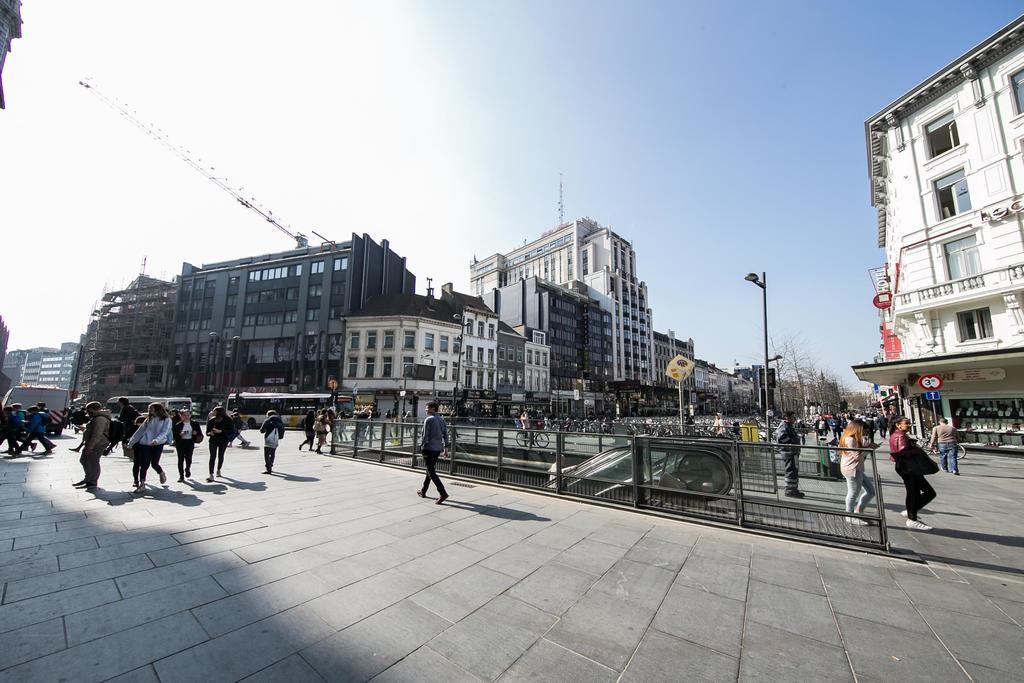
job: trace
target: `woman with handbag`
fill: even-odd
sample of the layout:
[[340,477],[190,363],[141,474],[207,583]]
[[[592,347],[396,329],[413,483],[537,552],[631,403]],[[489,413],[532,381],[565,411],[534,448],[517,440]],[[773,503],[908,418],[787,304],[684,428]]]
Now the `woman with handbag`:
[[176,449],[179,475],[178,483],[184,482],[186,477],[191,477],[191,467],[195,446],[203,441],[203,433],[199,424],[191,420],[191,409],[182,409],[178,411],[179,420],[173,424],[172,429],[175,451]]
[[926,475],[938,472],[938,465],[909,437],[910,421],[905,417],[900,417],[895,420],[889,439],[891,458],[895,463],[895,470],[904,482],[906,493],[906,509],[902,514],[907,517],[906,527],[917,530],[928,531],[933,528],[921,522],[917,518],[918,512],[936,497],[936,492],[926,480]]
[[[840,469],[847,483],[846,509],[848,513],[862,514],[864,508],[875,496],[875,489],[872,478],[865,475],[865,459],[867,454],[859,449],[871,446],[865,436],[865,423],[860,420],[852,420],[841,435],[840,444]],[[853,525],[866,526],[869,522],[855,517],[846,517],[846,521]]]
[[146,477],[150,466],[157,473],[161,484],[166,483],[166,475],[159,462],[165,444],[173,444],[172,423],[166,408],[162,403],[155,402],[148,405],[148,414],[143,422],[130,438],[127,445],[134,451],[134,473],[137,467],[138,474],[134,493],[143,494],[146,489]]
[[321,410],[314,425],[314,430],[317,438],[316,451],[318,454],[322,454],[321,449],[326,443],[329,430],[329,418],[325,410]]

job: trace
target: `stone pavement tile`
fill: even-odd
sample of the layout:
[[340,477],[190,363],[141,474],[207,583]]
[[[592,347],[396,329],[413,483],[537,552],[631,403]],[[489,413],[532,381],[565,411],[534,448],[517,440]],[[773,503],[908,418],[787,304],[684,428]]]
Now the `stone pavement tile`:
[[825,597],[798,590],[751,580],[747,608],[747,620],[753,621],[830,644],[839,645],[840,641],[831,609]]
[[937,639],[932,635],[919,634],[843,615],[837,615],[847,651],[857,676],[889,681],[920,681],[924,682],[964,680],[963,672]]
[[516,659],[550,628],[556,618],[523,602],[504,596],[499,596],[486,605],[440,634],[428,643],[431,648],[460,667],[486,680],[493,680],[507,669]]
[[443,681],[447,683],[479,683],[481,679],[462,669],[452,662],[425,645],[415,651],[374,678],[372,683],[422,683],[432,681]]
[[748,542],[740,542],[722,539],[718,537],[703,535],[693,547],[690,557],[711,560],[716,562],[738,564],[744,566],[749,566],[752,553],[752,545]]
[[826,584],[830,586],[835,583],[855,582],[876,585],[889,588],[895,588],[895,581],[887,564],[875,564],[866,562],[861,558],[830,558],[820,558],[819,565],[819,571]]
[[123,632],[51,654],[0,672],[0,683],[24,683],[28,681],[57,681],[61,680],[81,682],[103,681],[199,643],[206,639],[201,627],[187,611],[176,614]]
[[480,564],[488,568],[522,579],[535,571],[558,554],[559,550],[535,544],[528,541],[523,541],[507,548],[481,561]]
[[1000,598],[991,598],[994,603],[1007,615],[1019,624],[1024,625],[1024,603]]
[[[16,535],[14,539],[14,549],[24,548],[95,536],[103,533],[124,532],[124,525],[97,525],[68,530],[59,532],[41,533],[36,532],[31,535]],[[4,533],[0,531],[0,538]]]
[[226,536],[259,528],[263,528],[265,524],[257,519],[247,519],[193,530],[174,534],[176,540],[182,544],[192,543],[222,536]]
[[619,546],[627,549],[633,547],[653,527],[652,523],[638,522],[607,524],[593,531],[589,536],[590,540]]
[[252,539],[244,531],[236,534],[218,537],[162,549],[158,549],[147,553],[152,562],[158,567],[239,548],[252,543]]
[[0,566],[0,583],[57,572],[59,568],[58,562],[56,557],[43,557],[41,558]]
[[226,598],[222,588],[217,599],[192,610],[193,614],[211,637],[216,637],[258,621],[323,595],[333,590],[329,583],[309,572],[303,572]]
[[615,520],[617,517],[606,510],[586,507],[579,510],[577,513],[563,519],[560,523],[594,531]]
[[967,580],[978,592],[989,597],[1014,601],[1018,603],[1024,603],[1024,576],[1010,577],[1002,575],[970,573],[966,575]]
[[819,641],[796,636],[788,632],[749,621],[746,624],[740,663],[739,681],[757,683],[764,681],[853,681],[853,676],[845,653],[841,648],[825,644]]
[[398,538],[409,538],[438,527],[452,523],[450,521],[435,514],[426,514],[416,518],[391,524],[381,527],[380,531],[391,535]]
[[298,654],[293,654],[262,670],[244,679],[247,683],[277,683],[284,680],[290,683],[321,683],[325,680]]
[[617,562],[594,586],[595,590],[638,605],[653,611],[659,608],[675,577],[674,572],[648,564],[644,564],[624,559]]
[[824,595],[824,588],[816,564],[812,562],[783,560],[755,553],[751,559],[750,572],[750,579],[776,585],[783,586],[819,595]]
[[565,683],[597,683],[601,681],[612,683],[618,679],[618,672],[543,638],[538,641],[499,678],[499,683],[509,683],[531,681],[557,681]]
[[136,540],[130,540],[122,544],[59,555],[61,570],[66,570],[99,563],[110,560],[144,554],[153,551],[179,545],[170,535],[155,535]]
[[583,596],[598,577],[591,574],[563,565],[553,563],[542,566],[533,573],[515,585],[508,591],[508,595],[554,615],[561,615]]
[[108,680],[107,683],[159,683],[159,680],[152,665],[147,665]]
[[1024,678],[1024,629],[1001,620],[997,621],[934,608],[922,607],[921,611],[929,624],[958,659],[1001,670],[1019,678]]
[[426,587],[428,582],[395,569],[390,569],[317,598],[308,603],[315,612],[336,630],[341,630],[360,620],[410,596]]
[[[46,523],[56,523],[58,531],[69,528],[61,524],[75,520],[86,520],[85,512],[81,511],[64,512],[57,509],[43,509],[20,513],[20,518],[16,519],[9,518],[4,522],[0,522],[0,528],[35,525]],[[0,513],[0,520],[4,515]]]
[[424,532],[412,537],[395,541],[394,545],[414,556],[421,556],[463,540],[465,535],[442,526]]
[[0,648],[0,669],[4,669],[66,648],[63,621],[59,618],[50,620],[3,633],[2,644]]
[[558,554],[552,561],[564,565],[596,575],[601,576],[626,554],[627,550],[621,547],[585,539]]
[[302,651],[302,657],[328,681],[367,681],[405,657],[451,625],[447,620],[409,601],[404,600]]
[[454,623],[464,618],[515,584],[517,580],[513,577],[486,568],[479,565],[473,565],[413,595],[410,599],[420,605]]
[[[33,524],[28,526],[22,525],[8,527],[0,529],[0,539],[16,539],[20,537],[25,537],[30,538],[34,536],[51,536],[57,533],[55,523],[49,523],[43,522]],[[28,546],[43,544],[37,542],[27,544]],[[14,547],[26,547],[26,545],[17,545]]]
[[592,532],[562,523],[552,525],[529,537],[529,542],[560,550],[564,550],[584,539]]
[[73,646],[157,620],[222,598],[227,595],[210,577],[204,577],[199,580],[174,586],[78,612],[65,617],[68,645]]
[[56,592],[21,601],[8,605],[0,606],[0,632],[8,631],[107,603],[120,600],[121,596],[112,580],[105,580],[100,582]]
[[672,587],[654,618],[654,628],[733,657],[739,657],[741,638],[744,620],[744,603],[676,583]]
[[485,512],[473,515],[447,524],[446,528],[461,534],[465,534],[465,538],[508,523],[507,519],[502,517],[488,514]]
[[215,573],[214,578],[230,593],[238,593],[332,562],[337,558],[321,551],[314,547],[275,557],[252,564],[247,565],[240,560],[238,565],[233,565]]
[[434,583],[475,564],[487,556],[483,553],[467,548],[458,544],[453,544],[412,560],[399,567],[405,573],[416,576],[429,583]]
[[896,579],[899,585],[916,605],[940,608],[965,614],[1006,621],[1006,617],[987,599],[968,584],[911,574],[897,573]]
[[482,532],[461,540],[459,544],[487,554],[494,554],[526,538],[526,532],[518,529],[511,525],[506,524]]
[[1022,677],[1016,677],[1011,679],[1006,672],[1001,671],[969,662],[963,661],[961,664],[971,677],[975,683],[1006,683],[1010,681],[1017,683],[1024,680]]
[[311,572],[328,583],[333,589],[337,589],[408,562],[414,558],[397,547],[391,546],[383,546],[312,569]]
[[837,581],[829,584],[828,593],[834,612],[929,635],[930,630],[918,611],[910,602],[902,591],[895,587],[891,588],[868,584],[844,581]]
[[160,660],[155,663],[157,674],[163,683],[203,681],[235,681],[256,672],[333,634],[334,630],[314,613],[308,606],[302,605],[280,613],[274,616]]
[[745,565],[718,561],[713,559],[691,556],[687,559],[675,580],[677,584],[697,589],[743,602],[746,598],[749,579],[749,568]]
[[677,545],[692,547],[698,540],[702,531],[701,527],[679,522],[672,522],[656,520],[654,525],[644,538],[673,543]]
[[644,634],[654,615],[653,611],[596,591],[591,591],[572,607],[558,622],[546,636],[549,640],[617,671],[621,671],[626,665]]
[[4,599],[5,604],[111,578],[118,577],[152,568],[152,563],[143,555],[137,555],[126,558],[113,560],[74,569],[16,581],[8,583]]
[[644,637],[621,678],[621,682],[652,683],[674,683],[683,679],[690,681],[736,681],[737,659],[665,634],[652,629]]
[[0,557],[6,556],[13,549],[14,539],[13,538],[9,539],[0,539]]
[[179,584],[190,582],[229,568],[244,565],[244,561],[229,551],[159,567],[153,568],[116,579],[118,587],[122,594],[126,598],[162,589]]
[[668,570],[675,573],[680,570],[689,554],[691,546],[684,546],[674,543],[653,538],[647,535],[631,548],[626,555],[626,559]]
[[[8,550],[0,553],[0,566],[45,557],[58,557],[59,555],[98,548],[95,538],[89,537],[49,545],[37,546],[15,550]],[[0,541],[1,547],[4,541]]]

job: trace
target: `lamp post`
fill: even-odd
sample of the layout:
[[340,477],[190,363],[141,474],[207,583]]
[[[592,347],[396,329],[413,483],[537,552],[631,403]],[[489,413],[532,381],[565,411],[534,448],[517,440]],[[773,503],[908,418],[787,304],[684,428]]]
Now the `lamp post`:
[[235,334],[232,338],[232,349],[231,372],[231,383],[237,392],[240,382],[239,373],[239,360],[238,356],[240,348],[240,343],[241,337]]
[[762,291],[763,333],[764,367],[763,408],[766,431],[766,441],[770,443],[772,434],[770,421],[771,415],[769,404],[768,374],[769,360],[769,342],[767,308],[766,272],[762,272],[760,277],[755,273],[748,273],[744,279],[758,286]]
[[218,335],[216,332],[209,332],[209,342],[207,358],[207,381],[208,379],[207,389],[211,394],[215,393],[216,387],[214,376],[216,372],[216,358]]
[[463,370],[462,363],[464,333],[465,331],[462,314],[457,313],[453,315],[453,319],[458,320],[460,327],[460,333],[456,340],[458,347],[458,359],[455,366],[455,386],[453,392],[453,402],[452,406],[453,414],[453,419],[458,417],[458,399],[459,385]]

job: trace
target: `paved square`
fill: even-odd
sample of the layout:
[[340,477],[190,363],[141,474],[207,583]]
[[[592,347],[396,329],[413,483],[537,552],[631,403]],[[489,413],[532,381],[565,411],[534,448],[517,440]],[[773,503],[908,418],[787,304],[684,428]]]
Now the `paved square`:
[[[942,481],[933,522],[964,529],[927,536],[894,533],[897,544],[914,545],[929,565],[793,543],[478,484],[451,483],[445,507],[415,496],[422,474],[294,450],[300,440],[289,433],[272,476],[263,475],[261,450],[229,449],[222,479],[205,483],[205,459],[197,452],[194,481],[178,485],[173,451],[163,454],[170,481],[141,497],[130,496],[130,463],[120,454],[103,458],[102,489],[94,495],[71,487],[81,472],[67,437],[52,457],[0,460],[0,682],[109,680],[214,681],[431,681],[530,680],[606,681],[898,679],[968,680],[968,676],[1006,680],[1024,677],[1024,548],[1012,528],[998,526],[1024,471],[1024,462],[968,460],[959,481]],[[898,488],[886,485],[891,518],[898,524]]]

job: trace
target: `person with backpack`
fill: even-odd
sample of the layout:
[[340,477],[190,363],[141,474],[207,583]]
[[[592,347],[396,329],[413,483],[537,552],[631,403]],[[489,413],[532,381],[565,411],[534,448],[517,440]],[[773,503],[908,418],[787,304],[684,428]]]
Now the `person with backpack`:
[[14,455],[20,453],[20,448],[18,440],[23,429],[23,422],[18,412],[14,410],[13,406],[6,406],[3,410],[4,419],[3,426],[3,431],[0,435],[0,441],[6,440],[8,444],[8,449],[6,453]]
[[46,427],[50,421],[50,416],[48,412],[42,411],[36,406],[31,406],[28,412],[29,416],[27,429],[28,435],[24,442],[23,441],[18,450],[23,451],[27,448],[34,448],[34,441],[41,443],[44,447],[43,455],[47,455],[52,453],[55,447],[53,443],[46,436]]
[[111,420],[109,412],[104,409],[101,403],[93,401],[87,404],[84,409],[87,413],[88,419],[85,424],[82,451],[80,460],[84,473],[84,479],[72,485],[91,491],[97,488],[101,471],[100,460],[109,442]]
[[138,476],[134,493],[143,494],[146,489],[146,477],[150,466],[157,473],[161,484],[166,483],[166,475],[159,462],[165,444],[173,444],[172,424],[166,408],[162,403],[154,402],[149,405],[146,417],[129,439],[128,446],[133,449],[134,461],[133,473],[138,468]]
[[199,423],[191,421],[191,412],[188,408],[177,411],[178,419],[172,425],[172,434],[177,457],[177,461],[179,476],[178,482],[183,483],[186,477],[191,478],[191,467],[195,446],[203,441],[203,433]]
[[109,442],[102,455],[107,455],[111,453],[114,448],[125,440],[125,425],[117,418],[112,418],[109,428]]
[[283,422],[275,410],[268,410],[266,419],[260,429],[265,439],[264,452],[265,466],[266,468],[264,474],[272,474],[275,457],[278,446],[285,433],[285,427]]

